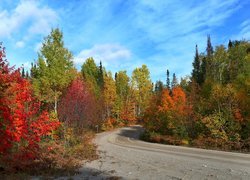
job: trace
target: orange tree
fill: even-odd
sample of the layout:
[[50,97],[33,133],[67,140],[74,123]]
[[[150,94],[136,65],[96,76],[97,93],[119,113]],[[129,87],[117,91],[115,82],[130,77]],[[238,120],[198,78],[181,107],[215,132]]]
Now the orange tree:
[[170,94],[170,90],[167,89],[163,89],[161,93],[155,94],[151,101],[151,105],[150,106],[147,110],[144,117],[145,125],[146,129],[163,134],[165,134],[177,136],[183,138],[187,137],[187,132],[186,128],[188,113],[189,110],[191,110],[186,101],[186,96],[182,88],[177,86],[172,89],[171,93]]

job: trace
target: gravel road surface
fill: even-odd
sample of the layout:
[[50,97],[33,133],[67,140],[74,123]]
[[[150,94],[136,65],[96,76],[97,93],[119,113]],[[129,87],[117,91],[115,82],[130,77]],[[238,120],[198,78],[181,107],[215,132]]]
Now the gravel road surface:
[[141,179],[145,180],[150,179],[154,179],[159,180],[164,179],[195,179],[199,180],[204,179],[220,179],[231,180],[243,179],[250,180],[250,154],[246,154],[226,152],[174,146],[149,143],[138,140],[139,135],[143,132],[143,128],[139,126],[131,126],[133,127],[122,128],[112,132],[106,132],[98,134],[95,140],[95,142],[98,146],[100,157],[99,159],[86,164],[80,170],[81,173],[73,177],[73,179]]

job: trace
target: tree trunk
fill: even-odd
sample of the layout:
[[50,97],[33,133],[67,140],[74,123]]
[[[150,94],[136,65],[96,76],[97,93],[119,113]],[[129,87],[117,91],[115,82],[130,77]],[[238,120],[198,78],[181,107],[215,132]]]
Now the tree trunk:
[[55,92],[54,103],[54,111],[57,115],[57,102],[58,104],[57,100],[57,96]]

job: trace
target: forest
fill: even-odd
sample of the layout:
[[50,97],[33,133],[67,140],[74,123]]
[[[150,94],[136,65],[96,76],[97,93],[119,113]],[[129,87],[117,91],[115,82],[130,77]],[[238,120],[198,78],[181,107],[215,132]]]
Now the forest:
[[31,70],[25,71],[24,67],[16,68],[10,66],[7,59],[9,52],[4,48],[4,44],[0,44],[0,171],[28,171],[32,169],[32,173],[38,173],[41,168],[49,174],[52,168],[54,171],[67,172],[80,166],[80,160],[97,158],[95,145],[90,142],[97,131],[106,131],[116,128],[136,124],[140,124],[146,129],[141,138],[147,141],[158,143],[231,151],[250,152],[250,42],[246,40],[229,40],[228,46],[222,45],[213,47],[210,36],[207,37],[207,46],[205,50],[199,50],[197,44],[194,48],[193,70],[189,76],[179,78],[173,73],[166,69],[166,81],[151,82],[149,68],[145,65],[135,68],[130,77],[126,70],[120,71],[113,74],[102,66],[102,61],[98,65],[91,56],[82,65],[80,71],[73,65],[73,54],[64,44],[62,31],[56,27],[44,40],[35,61],[31,66]]

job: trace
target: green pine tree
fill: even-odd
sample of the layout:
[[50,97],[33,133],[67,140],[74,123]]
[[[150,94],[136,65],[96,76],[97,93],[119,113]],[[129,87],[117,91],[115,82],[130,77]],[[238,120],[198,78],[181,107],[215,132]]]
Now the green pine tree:
[[167,71],[167,76],[166,85],[168,90],[170,90],[170,76],[169,78],[170,74],[168,68]]
[[196,44],[196,48],[195,55],[193,64],[192,79],[193,80],[197,83],[199,84],[201,83],[200,80],[201,66],[199,56],[198,50],[198,46]]

